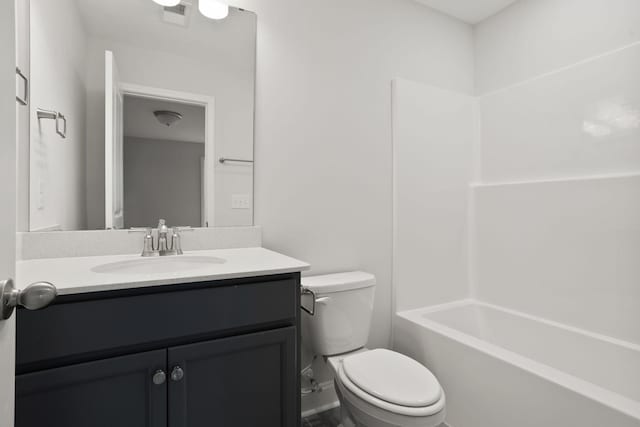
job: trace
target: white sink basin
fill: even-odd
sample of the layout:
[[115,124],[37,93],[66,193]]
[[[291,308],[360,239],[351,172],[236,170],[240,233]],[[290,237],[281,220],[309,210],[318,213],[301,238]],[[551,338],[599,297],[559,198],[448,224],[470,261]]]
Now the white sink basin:
[[121,274],[138,274],[169,273],[186,271],[210,267],[217,264],[222,264],[226,262],[224,259],[206,256],[177,255],[175,256],[142,258],[99,265],[90,270],[96,273]]

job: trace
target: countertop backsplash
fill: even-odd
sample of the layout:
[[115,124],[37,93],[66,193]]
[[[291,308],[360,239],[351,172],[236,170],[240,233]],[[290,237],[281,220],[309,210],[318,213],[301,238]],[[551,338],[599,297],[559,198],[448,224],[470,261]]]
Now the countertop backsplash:
[[[17,260],[29,260],[34,259],[133,254],[142,252],[144,233],[132,233],[127,230],[97,230],[93,231],[17,232]],[[191,231],[181,231],[182,248],[187,251],[257,247],[262,246],[262,236],[261,227],[256,226],[242,227],[196,228]]]

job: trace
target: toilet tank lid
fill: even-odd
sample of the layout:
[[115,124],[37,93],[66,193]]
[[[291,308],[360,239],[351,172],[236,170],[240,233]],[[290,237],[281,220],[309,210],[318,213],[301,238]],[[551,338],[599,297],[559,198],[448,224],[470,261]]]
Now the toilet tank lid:
[[303,277],[301,281],[303,286],[315,292],[320,294],[353,290],[375,286],[376,282],[374,275],[360,271],[354,271],[352,272],[347,272],[323,275]]

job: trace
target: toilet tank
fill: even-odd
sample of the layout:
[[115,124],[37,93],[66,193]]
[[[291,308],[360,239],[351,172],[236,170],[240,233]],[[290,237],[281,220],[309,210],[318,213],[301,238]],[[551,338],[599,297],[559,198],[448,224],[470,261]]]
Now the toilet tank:
[[[314,354],[326,356],[349,352],[364,347],[368,339],[373,309],[375,290],[375,275],[363,272],[350,272],[306,277],[302,278],[302,286],[314,292],[316,296],[315,316],[303,312],[302,322],[303,332],[303,342],[310,347]],[[311,296],[304,296],[302,302],[307,308],[313,304]]]

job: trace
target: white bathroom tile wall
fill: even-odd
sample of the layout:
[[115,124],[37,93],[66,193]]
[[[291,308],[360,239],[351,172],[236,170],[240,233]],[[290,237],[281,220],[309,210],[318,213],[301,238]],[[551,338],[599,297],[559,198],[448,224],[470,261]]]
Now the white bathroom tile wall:
[[476,102],[474,97],[404,80],[395,80],[393,87],[394,203],[394,287],[396,304],[395,311],[404,310],[456,300],[467,297],[467,204],[476,118]]
[[475,231],[476,250],[477,292],[480,299],[617,338],[640,343],[640,217],[640,175],[626,177],[559,181],[505,185],[481,185],[474,188],[476,216]]
[[[131,233],[126,230],[98,230],[92,231],[44,232],[18,233],[17,254],[20,260],[108,255],[131,254],[141,252],[143,243],[144,233]],[[256,247],[262,246],[261,233],[261,227],[231,227],[227,228],[199,228],[181,233],[183,250],[187,251],[196,250]]]
[[640,85],[637,80],[640,73],[640,42],[633,45],[536,79],[480,97],[482,124],[481,165],[483,182],[506,182],[640,172]]

